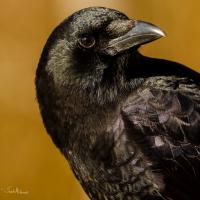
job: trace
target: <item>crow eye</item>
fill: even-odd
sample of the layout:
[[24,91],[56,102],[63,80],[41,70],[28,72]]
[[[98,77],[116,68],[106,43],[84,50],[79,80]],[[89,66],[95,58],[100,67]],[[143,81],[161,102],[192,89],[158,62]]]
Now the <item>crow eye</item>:
[[95,44],[95,38],[93,37],[83,37],[79,39],[79,43],[82,47],[87,48],[92,48]]

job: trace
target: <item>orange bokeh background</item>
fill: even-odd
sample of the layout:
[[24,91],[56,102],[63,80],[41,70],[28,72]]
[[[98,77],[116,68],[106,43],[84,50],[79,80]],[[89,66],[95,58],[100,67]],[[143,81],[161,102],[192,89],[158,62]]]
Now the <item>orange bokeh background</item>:
[[[67,163],[61,154],[55,147],[44,129],[39,113],[38,107],[35,96],[34,79],[36,67],[43,47],[50,33],[55,26],[67,16],[79,9],[90,6],[104,6],[114,8],[122,11],[132,18],[145,20],[153,23],[161,27],[166,31],[168,37],[145,46],[141,50],[145,55],[173,60],[180,62],[189,66],[200,72],[200,56],[199,52],[200,42],[200,15],[199,11],[200,5],[200,1],[196,0],[191,1],[185,0],[170,0],[166,1],[154,0],[149,1],[145,0],[92,0],[88,1],[84,0],[50,0],[30,1],[22,0],[18,1],[14,0],[1,0],[0,5],[0,113],[0,200],[31,199],[29,200],[44,199],[88,200],[88,199],[75,179]],[[27,194],[10,194],[8,191],[10,186],[20,189]]]

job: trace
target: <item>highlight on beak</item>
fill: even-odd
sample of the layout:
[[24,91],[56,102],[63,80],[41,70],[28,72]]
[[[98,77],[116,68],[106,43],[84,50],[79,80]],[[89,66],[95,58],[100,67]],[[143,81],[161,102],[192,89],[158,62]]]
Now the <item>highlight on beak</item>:
[[[143,44],[151,42],[167,35],[158,27],[154,25],[153,24],[138,20],[136,20],[132,22],[134,22],[134,26],[127,32],[121,36],[118,37],[110,40],[104,49],[105,53],[110,55],[113,56],[130,48],[139,46]],[[125,24],[124,22],[123,26]]]

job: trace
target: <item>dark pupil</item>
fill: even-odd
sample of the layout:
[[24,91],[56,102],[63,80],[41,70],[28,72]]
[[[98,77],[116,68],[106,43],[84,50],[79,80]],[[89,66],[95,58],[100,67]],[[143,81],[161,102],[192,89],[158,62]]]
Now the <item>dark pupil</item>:
[[94,42],[92,38],[88,38],[84,37],[86,38],[82,38],[81,42],[83,46],[87,47],[91,47],[92,46]]

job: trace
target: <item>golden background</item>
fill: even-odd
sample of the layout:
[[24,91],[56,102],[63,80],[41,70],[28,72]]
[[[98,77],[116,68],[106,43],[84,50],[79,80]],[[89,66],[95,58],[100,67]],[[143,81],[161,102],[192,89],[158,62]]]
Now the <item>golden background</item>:
[[[95,0],[88,1],[84,0],[42,0],[38,1],[16,0],[1,0],[0,5],[0,113],[0,200],[24,199],[37,200],[44,199],[52,200],[57,199],[76,200],[86,200],[87,198],[72,174],[64,158],[55,147],[49,137],[46,133],[39,114],[38,107],[35,97],[34,78],[39,57],[47,38],[54,27],[67,16],[79,9],[90,6],[98,5],[105,6],[121,10],[129,16],[133,18],[145,20],[153,23],[163,28],[167,33],[168,37],[157,41],[142,48],[142,52],[150,56],[164,58],[178,61],[192,67],[194,69],[200,71],[200,56],[199,52],[200,42],[200,0],[195,0],[191,1],[185,0],[170,0],[166,1],[156,0]],[[10,195],[10,185],[15,191],[19,189],[29,194],[17,194],[17,191]]]

